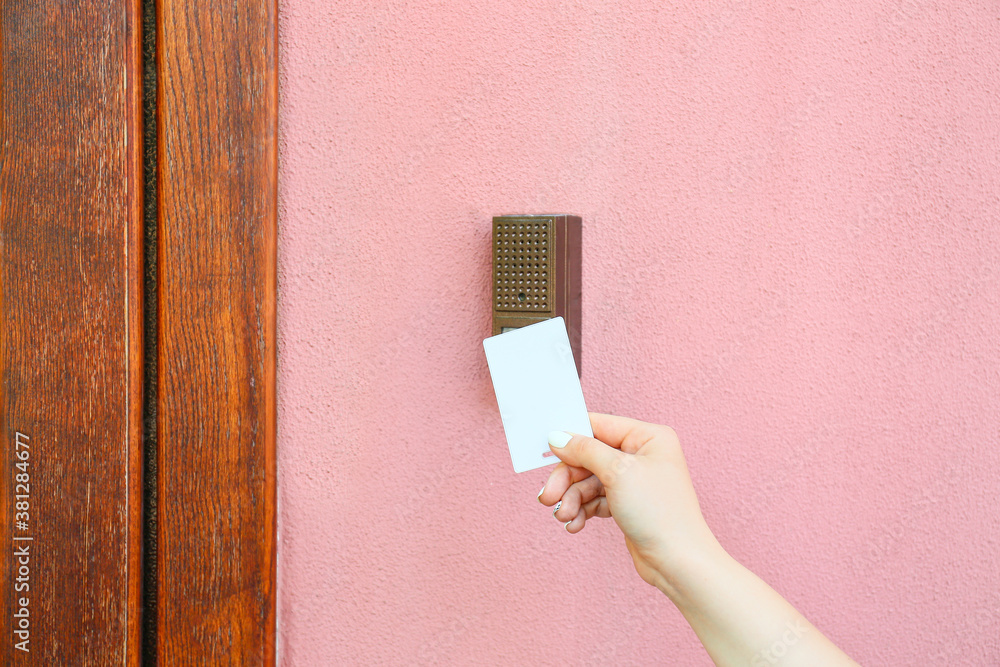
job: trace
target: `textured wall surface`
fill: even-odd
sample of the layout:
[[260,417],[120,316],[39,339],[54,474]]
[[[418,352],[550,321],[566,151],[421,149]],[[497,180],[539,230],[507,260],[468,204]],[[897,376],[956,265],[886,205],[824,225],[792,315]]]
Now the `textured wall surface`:
[[665,598],[638,580],[615,526],[603,521],[571,537],[534,498],[549,469],[513,474],[480,342],[489,332],[490,217],[502,213],[571,211],[584,217],[583,385],[589,408],[672,424],[681,436],[707,518],[723,543],[863,664],[1000,664],[1000,141],[1000,9],[995,1],[910,0],[794,3],[677,1],[377,2],[281,1],[281,170],[279,408],[280,525],[279,636],[282,664],[710,665],[694,634]]

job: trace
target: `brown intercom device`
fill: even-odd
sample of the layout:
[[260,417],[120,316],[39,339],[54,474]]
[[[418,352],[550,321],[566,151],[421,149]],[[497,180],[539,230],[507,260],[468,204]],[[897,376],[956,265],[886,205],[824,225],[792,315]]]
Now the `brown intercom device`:
[[494,289],[492,334],[496,335],[534,323],[561,316],[565,321],[578,373],[581,369],[581,257],[582,222],[579,216],[554,214],[550,215],[509,215],[493,217],[493,269]]

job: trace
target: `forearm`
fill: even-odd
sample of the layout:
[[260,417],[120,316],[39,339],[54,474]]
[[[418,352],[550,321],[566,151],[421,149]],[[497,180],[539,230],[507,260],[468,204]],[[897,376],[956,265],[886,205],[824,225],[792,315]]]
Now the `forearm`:
[[550,447],[563,463],[551,475],[538,500],[550,506],[563,499],[556,516],[570,532],[578,532],[592,516],[612,516],[621,529],[639,576],[664,592],[682,612],[718,666],[850,666],[855,664],[767,584],[728,555],[715,538],[702,517],[676,433],[672,429],[622,418],[591,413],[594,438],[558,432],[549,435]]
[[720,666],[749,665],[753,667],[777,665],[798,666],[857,665],[811,624],[790,604],[762,580],[739,563],[720,547],[713,546],[698,554],[692,553],[692,561],[674,569],[679,573],[665,578],[659,587],[672,600],[689,622],[715,663]]

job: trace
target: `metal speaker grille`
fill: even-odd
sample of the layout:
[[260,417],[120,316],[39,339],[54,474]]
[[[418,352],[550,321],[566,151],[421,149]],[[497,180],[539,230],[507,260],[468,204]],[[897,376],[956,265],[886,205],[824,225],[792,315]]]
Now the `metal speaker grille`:
[[548,219],[532,219],[513,221],[508,219],[494,222],[495,290],[495,310],[542,313],[551,310],[550,279],[551,270],[550,259],[552,248],[552,221]]

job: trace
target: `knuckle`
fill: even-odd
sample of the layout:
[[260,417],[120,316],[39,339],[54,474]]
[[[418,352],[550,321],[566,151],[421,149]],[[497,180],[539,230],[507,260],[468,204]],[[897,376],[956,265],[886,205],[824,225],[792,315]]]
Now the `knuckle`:
[[582,498],[580,490],[575,484],[564,494],[563,501],[563,507],[566,508],[566,513],[571,513],[575,515],[575,510],[580,506]]
[[662,436],[668,438],[666,439],[677,441],[678,437],[676,432],[671,426],[663,425],[659,427]]

